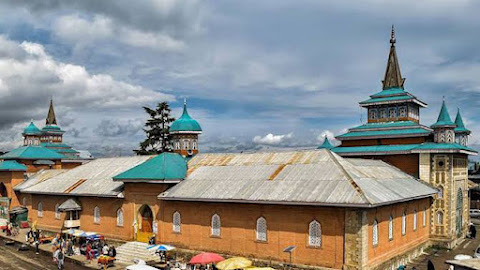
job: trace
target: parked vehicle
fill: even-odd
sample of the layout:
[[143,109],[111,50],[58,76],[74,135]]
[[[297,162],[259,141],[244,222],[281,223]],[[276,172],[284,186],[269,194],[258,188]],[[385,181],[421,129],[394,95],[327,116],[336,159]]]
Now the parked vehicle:
[[480,209],[470,209],[470,217],[473,218],[480,218]]
[[479,245],[476,249],[473,257],[476,258],[480,258],[480,247]]

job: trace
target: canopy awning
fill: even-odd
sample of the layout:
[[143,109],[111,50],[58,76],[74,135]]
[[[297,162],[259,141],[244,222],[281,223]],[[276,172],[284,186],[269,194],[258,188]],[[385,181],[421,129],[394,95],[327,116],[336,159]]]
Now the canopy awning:
[[19,214],[28,212],[28,209],[26,207],[22,206],[16,206],[18,207],[13,207],[10,211],[9,209],[9,214]]
[[80,205],[76,200],[72,199],[68,199],[59,206],[58,210],[62,212],[69,211],[77,211],[82,210],[81,206]]

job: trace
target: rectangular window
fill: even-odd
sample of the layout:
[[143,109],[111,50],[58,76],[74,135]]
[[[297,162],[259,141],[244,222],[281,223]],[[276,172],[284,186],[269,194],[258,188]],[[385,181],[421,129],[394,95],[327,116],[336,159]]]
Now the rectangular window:
[[385,108],[381,108],[383,109],[380,109],[380,118],[382,119],[387,118],[387,112]]
[[389,111],[389,118],[395,118],[397,117],[396,113],[396,109],[394,108],[390,108]]

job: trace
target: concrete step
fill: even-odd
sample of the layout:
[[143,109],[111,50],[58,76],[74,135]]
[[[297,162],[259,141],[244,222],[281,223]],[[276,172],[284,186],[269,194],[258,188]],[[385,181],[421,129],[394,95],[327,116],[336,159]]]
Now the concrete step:
[[159,257],[155,254],[155,250],[150,250],[146,248],[150,245],[140,242],[128,242],[123,245],[117,248],[117,253],[116,260],[120,263],[127,263],[125,264],[133,263],[133,259],[140,259],[146,261],[159,261]]

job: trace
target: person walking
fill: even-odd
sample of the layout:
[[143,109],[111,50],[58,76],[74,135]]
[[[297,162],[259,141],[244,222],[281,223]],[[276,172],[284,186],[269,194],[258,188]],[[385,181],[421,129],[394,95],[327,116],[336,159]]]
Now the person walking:
[[62,270],[64,267],[64,258],[65,258],[62,248],[58,248],[60,249],[57,249],[56,253],[56,257],[57,267],[59,270]]

